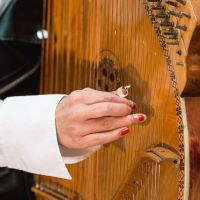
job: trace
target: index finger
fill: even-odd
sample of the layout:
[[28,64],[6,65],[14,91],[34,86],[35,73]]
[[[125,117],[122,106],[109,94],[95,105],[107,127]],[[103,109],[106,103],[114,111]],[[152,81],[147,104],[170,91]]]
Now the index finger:
[[111,92],[106,92],[95,90],[88,88],[83,90],[85,91],[84,98],[84,102],[89,105],[98,103],[107,102],[118,103],[122,103],[127,105],[131,107],[133,107],[135,106],[135,102],[132,101],[125,98],[120,97]]

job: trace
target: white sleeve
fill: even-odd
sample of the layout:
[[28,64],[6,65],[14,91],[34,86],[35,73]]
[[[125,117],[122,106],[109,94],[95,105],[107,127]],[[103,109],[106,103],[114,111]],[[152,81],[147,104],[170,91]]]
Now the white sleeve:
[[92,153],[97,150],[99,146],[88,148],[81,150],[78,149],[74,150],[63,147],[58,145],[55,124],[55,110],[58,103],[64,95],[39,95],[35,96],[12,97],[0,102],[0,165],[1,167],[5,166],[11,168],[27,171],[32,173],[58,177],[60,178],[71,179],[71,177],[65,165],[78,162],[88,157]]

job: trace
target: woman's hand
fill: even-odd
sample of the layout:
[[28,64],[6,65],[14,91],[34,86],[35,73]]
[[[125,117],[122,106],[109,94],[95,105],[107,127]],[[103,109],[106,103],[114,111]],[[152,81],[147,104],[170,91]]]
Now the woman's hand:
[[129,132],[128,126],[136,123],[145,121],[146,116],[142,114],[137,114],[131,115],[132,111],[136,108],[136,104],[132,101],[120,97],[112,93],[99,91],[88,88],[84,89],[75,91],[70,94],[62,99],[58,105],[56,111],[56,125],[59,143],[64,146],[70,148],[84,148],[96,145],[108,143],[119,139]]

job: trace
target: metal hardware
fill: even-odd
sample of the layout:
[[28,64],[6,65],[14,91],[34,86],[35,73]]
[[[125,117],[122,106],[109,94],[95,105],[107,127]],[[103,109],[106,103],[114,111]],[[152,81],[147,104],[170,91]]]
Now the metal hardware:
[[181,5],[186,5],[186,1],[184,0],[176,0],[177,2],[183,4]]
[[174,12],[176,11],[169,10],[167,13],[167,14],[172,15],[176,17],[182,18],[182,14],[180,13]]
[[176,65],[184,66],[184,63],[180,61],[175,63],[177,64]]
[[178,7],[178,3],[170,0],[166,0],[166,3],[172,6],[177,8]]
[[181,30],[186,31],[187,29],[187,27],[185,26],[183,26],[176,24],[175,23],[174,27]]
[[167,42],[167,45],[179,45],[179,42],[178,41],[175,41],[171,42]]
[[186,17],[190,19],[191,17],[191,15],[187,13],[183,12],[181,12],[181,15],[184,17]]
[[149,2],[162,2],[162,0],[146,0]]
[[151,9],[154,10],[166,10],[166,6],[159,4],[160,5],[152,6]]
[[170,35],[177,36],[178,34],[178,32],[173,30],[173,29],[167,32],[162,33],[165,35]]
[[173,22],[165,21],[160,21],[159,24],[160,22],[160,26],[173,27],[174,27],[174,23]]
[[167,19],[171,16],[167,14],[152,14],[154,15],[149,15],[156,18],[163,18]]
[[168,36],[164,36],[164,38],[169,39],[177,39],[177,35],[166,35]]

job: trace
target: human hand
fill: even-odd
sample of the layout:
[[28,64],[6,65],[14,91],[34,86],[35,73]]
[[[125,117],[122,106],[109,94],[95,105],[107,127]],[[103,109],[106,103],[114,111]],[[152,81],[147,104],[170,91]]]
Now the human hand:
[[84,88],[86,89],[73,91],[72,93],[62,99],[58,105],[56,109],[56,124],[58,139],[59,143],[64,146],[70,148],[84,148],[107,143],[114,141],[119,139],[125,135],[129,132],[128,126],[137,123],[143,122],[146,120],[146,116],[143,114],[131,114],[134,109],[136,108],[136,104],[134,102],[124,98],[122,98],[110,92],[104,92],[95,90],[88,88]]

